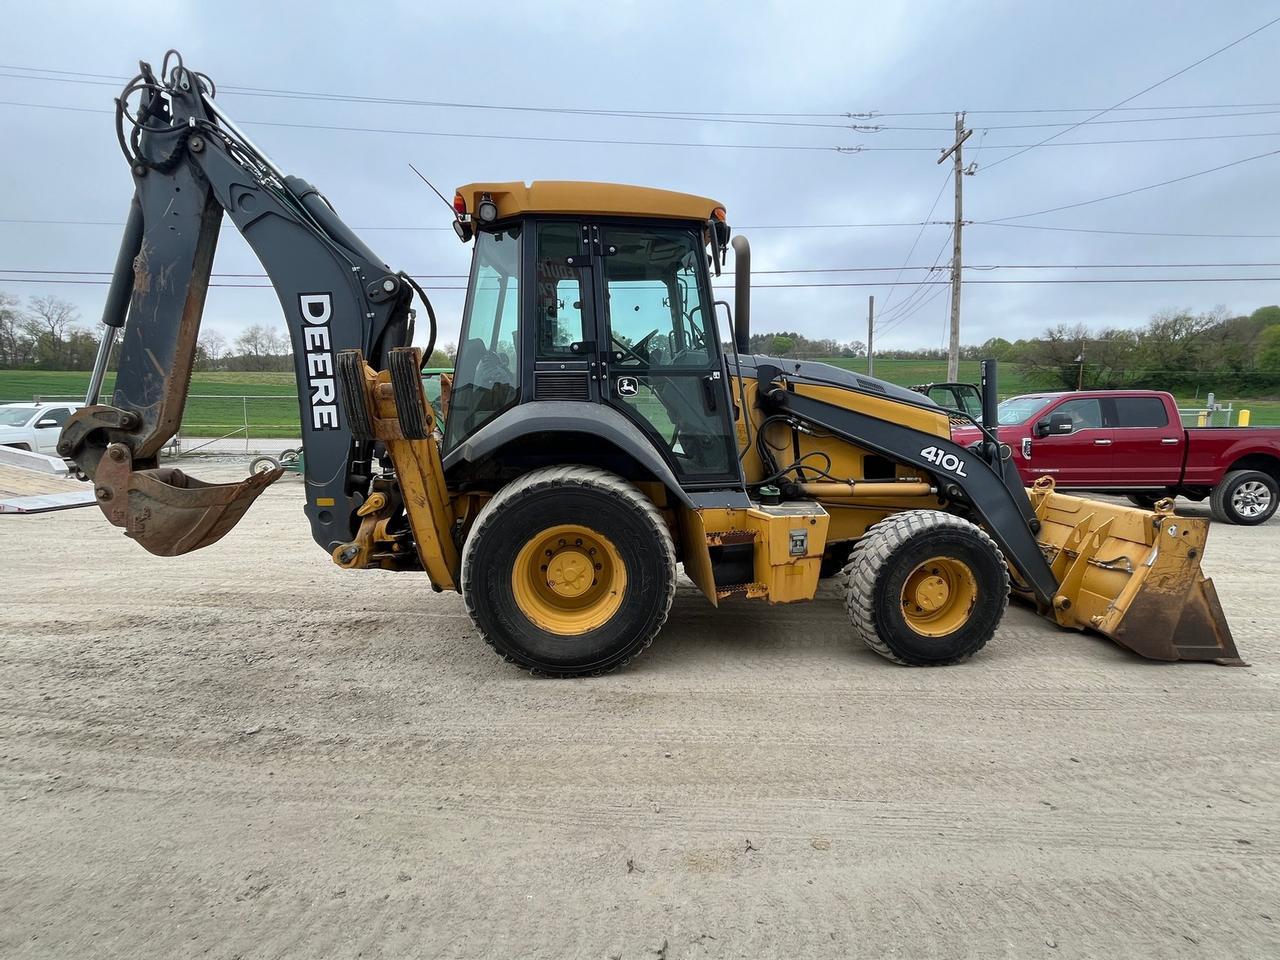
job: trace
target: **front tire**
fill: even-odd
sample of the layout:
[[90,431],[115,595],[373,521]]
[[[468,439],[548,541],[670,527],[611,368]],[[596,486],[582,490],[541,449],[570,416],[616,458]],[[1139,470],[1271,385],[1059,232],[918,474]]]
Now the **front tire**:
[[847,568],[846,609],[857,634],[873,651],[897,663],[915,666],[942,666],[968,659],[988,642],[1003,616],[1009,597],[1009,571],[996,544],[977,526],[957,516],[938,511],[914,510],[898,513],[871,527],[854,548]]
[[508,484],[483,508],[464,546],[461,578],[464,603],[477,629],[502,657],[538,674],[559,677],[602,674],[621,667],[650,644],[665,621],[674,595],[677,562],[670,532],[657,508],[635,486],[605,470],[575,465],[537,469]]
[[1212,517],[1219,522],[1250,526],[1264,523],[1273,516],[1280,502],[1280,485],[1274,477],[1269,474],[1252,470],[1238,470],[1227,473],[1222,482],[1211,492],[1210,505]]

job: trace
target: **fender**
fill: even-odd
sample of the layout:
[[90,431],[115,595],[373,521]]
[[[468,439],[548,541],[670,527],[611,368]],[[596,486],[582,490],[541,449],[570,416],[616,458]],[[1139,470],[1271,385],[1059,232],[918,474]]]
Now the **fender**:
[[690,496],[682,487],[669,466],[654,449],[650,440],[621,413],[605,405],[591,402],[532,401],[508,409],[476,431],[444,458],[443,465],[446,472],[461,463],[481,460],[508,442],[533,433],[585,433],[611,443],[632,457],[665,486],[674,499],[688,507],[694,506]]

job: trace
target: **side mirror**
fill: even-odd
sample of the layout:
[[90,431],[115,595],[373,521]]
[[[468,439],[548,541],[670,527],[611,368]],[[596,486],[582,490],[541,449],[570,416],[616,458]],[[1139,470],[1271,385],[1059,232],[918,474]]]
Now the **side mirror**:
[[1057,413],[1038,421],[1036,425],[1036,435],[1041,438],[1052,435],[1068,435],[1074,432],[1074,423],[1069,414]]
[[59,427],[60,425],[56,419],[50,418],[43,418],[35,423],[35,428],[39,429],[55,427]]

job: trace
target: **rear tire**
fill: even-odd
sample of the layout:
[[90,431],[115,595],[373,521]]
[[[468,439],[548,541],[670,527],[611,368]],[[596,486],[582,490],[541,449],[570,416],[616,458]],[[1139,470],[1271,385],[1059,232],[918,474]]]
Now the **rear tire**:
[[463,549],[461,583],[465,605],[478,631],[499,654],[537,674],[556,677],[602,674],[621,667],[650,644],[666,619],[675,592],[676,558],[671,535],[659,511],[636,487],[615,475],[601,469],[572,465],[537,469],[507,484],[481,511]]
[[1274,477],[1269,474],[1252,470],[1237,470],[1227,474],[1219,485],[1213,489],[1210,498],[1210,508],[1213,519],[1219,522],[1250,526],[1264,523],[1273,516],[1280,502],[1280,485]]
[[871,527],[854,548],[847,568],[846,609],[857,635],[875,652],[897,663],[915,666],[942,666],[968,659],[988,642],[1003,616],[1009,597],[1009,573],[1003,557],[993,540],[977,526],[957,516],[934,510],[916,510],[900,512]]

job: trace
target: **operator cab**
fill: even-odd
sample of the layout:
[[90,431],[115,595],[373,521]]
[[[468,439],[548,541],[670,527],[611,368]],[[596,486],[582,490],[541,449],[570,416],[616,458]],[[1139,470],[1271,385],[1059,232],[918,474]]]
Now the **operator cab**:
[[709,264],[722,262],[729,235],[723,207],[712,199],[642,187],[569,182],[467,184],[455,197],[459,236],[475,243],[444,442],[445,468],[450,470],[470,459],[468,448],[498,434],[517,407],[526,418],[540,410],[570,422],[576,414],[602,426],[618,423],[611,436],[626,434],[659,454],[684,489],[742,488],[728,376],[721,353]]

